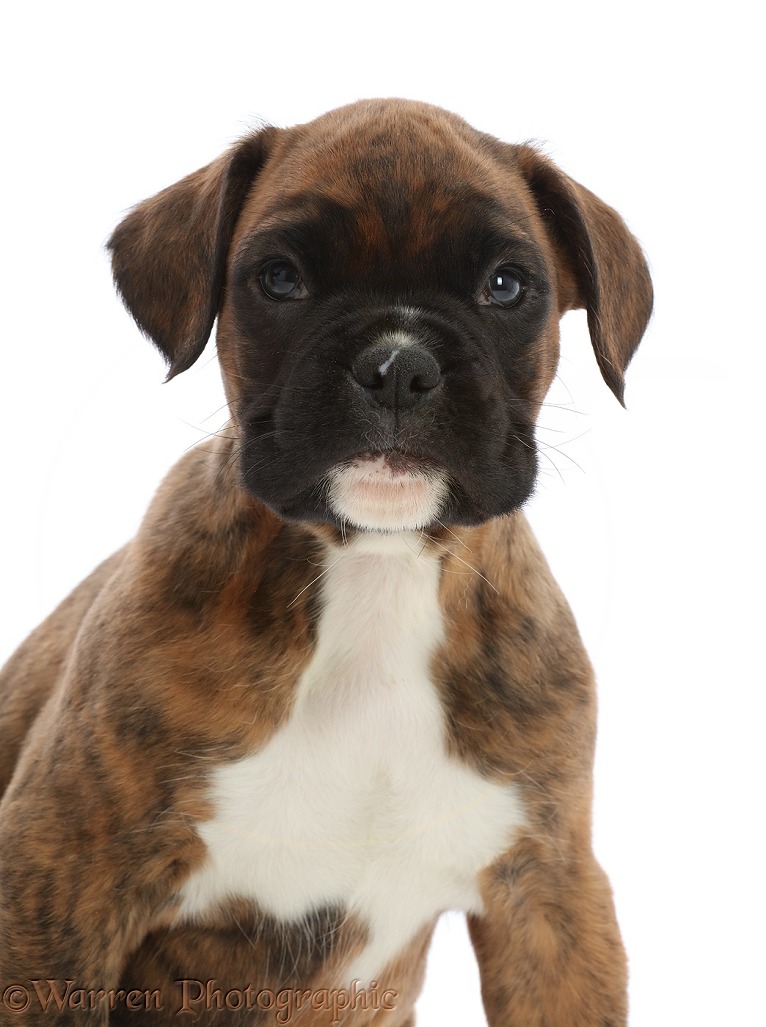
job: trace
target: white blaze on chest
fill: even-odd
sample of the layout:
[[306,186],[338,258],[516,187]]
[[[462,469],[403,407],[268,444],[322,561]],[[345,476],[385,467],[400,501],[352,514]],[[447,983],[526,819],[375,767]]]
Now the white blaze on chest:
[[476,874],[506,848],[525,819],[516,789],[487,781],[446,753],[443,710],[429,674],[429,660],[444,635],[438,598],[439,564],[414,536],[365,536],[341,550],[329,550],[322,584],[323,604],[315,653],[299,683],[291,716],[262,749],[243,760],[215,769],[210,785],[215,815],[197,828],[208,849],[208,861],[184,886],[182,915],[191,916],[230,896],[248,897],[274,916],[290,920],[327,905],[342,906],[369,928],[369,945],[350,970],[351,978],[373,978],[419,928],[445,909],[480,910]]

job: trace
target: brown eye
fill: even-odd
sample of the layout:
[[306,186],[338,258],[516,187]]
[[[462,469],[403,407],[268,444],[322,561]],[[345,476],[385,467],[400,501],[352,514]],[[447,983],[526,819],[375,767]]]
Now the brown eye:
[[518,275],[512,268],[502,267],[492,274],[480,299],[484,304],[492,304],[504,307],[511,307],[517,304],[523,295],[523,285]]
[[261,275],[260,280],[263,291],[270,299],[278,301],[290,299],[302,299],[309,295],[297,269],[287,261],[276,261],[268,266]]

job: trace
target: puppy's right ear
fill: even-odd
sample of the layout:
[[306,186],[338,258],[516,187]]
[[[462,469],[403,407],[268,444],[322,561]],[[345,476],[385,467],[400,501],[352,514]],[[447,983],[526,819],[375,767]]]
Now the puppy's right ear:
[[192,365],[202,351],[211,332],[218,310],[225,273],[226,256],[236,222],[250,186],[269,155],[279,129],[267,127],[245,138],[218,159],[134,207],[114,231],[107,245],[111,253],[114,281],[122,299],[143,333],[153,341],[169,363],[168,380]]

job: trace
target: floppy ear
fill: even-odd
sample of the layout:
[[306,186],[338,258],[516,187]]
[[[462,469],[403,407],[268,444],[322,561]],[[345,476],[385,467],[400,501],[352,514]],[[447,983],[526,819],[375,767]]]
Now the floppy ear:
[[265,128],[243,139],[220,158],[136,206],[115,229],[107,245],[111,253],[114,280],[121,297],[142,331],[153,341],[169,363],[168,380],[191,366],[201,353],[210,334],[217,314],[224,279],[226,254],[239,213],[250,186],[267,157],[278,129]]
[[639,245],[617,213],[588,190],[564,174],[546,157],[529,146],[516,146],[514,156],[533,194],[564,270],[572,294],[565,298],[565,309],[586,307],[592,343],[603,378],[620,402],[624,404],[624,372],[645,331],[652,310],[653,292],[647,265]]

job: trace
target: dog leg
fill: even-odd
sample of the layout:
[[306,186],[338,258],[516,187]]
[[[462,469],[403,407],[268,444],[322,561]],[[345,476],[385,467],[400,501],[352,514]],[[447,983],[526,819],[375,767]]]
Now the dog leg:
[[[74,812],[63,810],[61,831],[49,820],[35,822],[34,815],[24,818],[18,806],[2,802],[3,827],[0,831],[0,860],[3,866],[3,885],[0,895],[0,987],[6,986],[6,1007],[14,1011],[13,1022],[20,1027],[42,1027],[55,1021],[56,1025],[103,1024],[108,1023],[108,995],[119,989],[121,971],[126,955],[149,926],[152,907],[161,906],[169,875],[161,873],[158,882],[139,882],[128,873],[130,853],[126,852],[122,861],[104,859],[104,852],[92,851],[90,859],[78,855],[81,838],[72,826]],[[7,1023],[0,1009],[0,1023]]]
[[485,873],[481,884],[486,913],[468,918],[468,926],[480,969],[484,1005],[490,1027],[512,1024],[536,1027],[622,1027],[627,1023],[626,996],[626,965],[608,881],[588,849],[562,856],[551,845],[527,838]]
[[50,704],[36,723],[10,785],[0,804],[0,987],[21,989],[7,1000],[23,1003],[12,1019],[19,1027],[106,1022],[107,1008],[99,995],[118,988],[124,961],[153,923],[160,923],[199,843],[183,820],[146,801],[149,776],[142,766],[127,764],[127,783],[120,784],[107,759],[109,752],[106,740],[99,745],[86,716],[78,727],[69,721],[67,703]]

